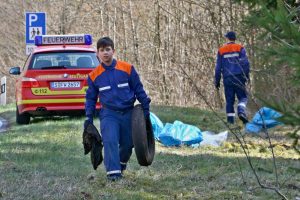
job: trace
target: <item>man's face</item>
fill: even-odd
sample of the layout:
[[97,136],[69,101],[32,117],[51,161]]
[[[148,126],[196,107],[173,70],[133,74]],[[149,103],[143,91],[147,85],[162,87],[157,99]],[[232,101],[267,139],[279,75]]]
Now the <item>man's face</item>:
[[112,47],[108,46],[106,47],[100,47],[97,52],[97,56],[100,58],[101,62],[105,63],[106,64],[111,64],[113,57],[114,53],[114,49],[113,51]]

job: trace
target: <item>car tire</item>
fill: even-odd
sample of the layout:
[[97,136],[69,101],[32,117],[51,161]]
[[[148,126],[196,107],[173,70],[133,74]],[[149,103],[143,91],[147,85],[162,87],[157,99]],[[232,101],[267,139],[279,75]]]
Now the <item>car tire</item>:
[[141,104],[139,104],[134,107],[132,114],[132,136],[134,147],[134,148],[138,162],[141,166],[147,166],[151,165],[154,158],[155,152],[155,141],[152,126],[150,119],[145,119],[143,110]]
[[16,106],[16,123],[19,124],[23,125],[25,124],[29,124],[30,120],[30,116],[29,114],[25,112],[26,113],[19,114],[18,106]]

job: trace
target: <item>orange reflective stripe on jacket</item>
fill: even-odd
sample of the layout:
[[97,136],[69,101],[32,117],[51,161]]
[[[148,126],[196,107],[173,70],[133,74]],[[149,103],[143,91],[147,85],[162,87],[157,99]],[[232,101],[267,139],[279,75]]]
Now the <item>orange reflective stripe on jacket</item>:
[[116,68],[114,69],[120,70],[126,72],[129,76],[131,73],[131,71],[132,65],[126,62],[121,61],[117,61]]
[[[126,62],[121,61],[117,61],[117,63],[115,69],[120,70],[126,72],[129,76],[131,72],[132,65]],[[102,74],[105,70],[105,69],[101,64],[95,68],[96,69],[92,71],[89,75],[92,81],[94,82],[95,79]]]
[[238,52],[240,52],[243,47],[242,45],[234,43],[229,43],[231,44],[227,44],[223,46],[219,49],[219,52],[221,56],[227,53]]
[[95,68],[90,74],[89,72],[89,76],[94,83],[94,81],[95,79],[105,71],[105,70],[102,66],[101,64]]

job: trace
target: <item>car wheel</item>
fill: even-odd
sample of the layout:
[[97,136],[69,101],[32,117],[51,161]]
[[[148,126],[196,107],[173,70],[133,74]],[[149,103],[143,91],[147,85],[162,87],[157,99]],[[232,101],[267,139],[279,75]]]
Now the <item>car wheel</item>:
[[145,119],[142,107],[140,104],[139,104],[134,107],[132,115],[132,136],[134,147],[138,162],[141,166],[147,166],[151,165],[152,162],[154,157],[155,151],[155,141],[152,126],[150,119]]
[[30,115],[27,113],[25,113],[19,114],[18,106],[16,106],[16,123],[19,124],[29,124],[30,120]]

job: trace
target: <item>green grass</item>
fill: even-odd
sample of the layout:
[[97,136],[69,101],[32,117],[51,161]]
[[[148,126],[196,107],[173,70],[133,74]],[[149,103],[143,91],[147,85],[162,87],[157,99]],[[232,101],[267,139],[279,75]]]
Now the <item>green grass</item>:
[[[264,199],[281,199],[272,191],[260,189],[251,171],[240,146],[231,135],[223,146],[217,148],[209,147],[192,148],[186,147],[167,148],[156,142],[156,154],[153,164],[148,167],[140,167],[133,153],[124,179],[118,182],[110,182],[106,180],[103,164],[95,172],[92,168],[89,157],[83,154],[82,139],[82,124],[85,117],[57,117],[45,119],[34,119],[31,124],[23,126],[16,125],[14,117],[15,113],[14,105],[0,107],[1,117],[8,119],[10,122],[9,131],[0,134],[0,199],[118,199]],[[285,135],[288,130],[280,128],[271,132],[271,136],[274,137],[276,159],[279,176],[280,188],[285,195],[291,199],[299,196],[300,184],[300,168],[299,155],[289,148],[290,142]],[[198,126],[202,130],[210,130],[218,132],[226,128],[211,112],[197,109],[159,106],[153,106],[152,110],[164,123],[178,120]],[[245,136],[254,166],[262,180],[262,184],[275,185],[275,179],[270,150],[266,141],[256,136]],[[239,169],[239,162],[242,170],[243,178]]]
[[[172,124],[175,120],[179,120],[185,123],[194,125],[201,129],[202,131],[207,130],[214,131],[216,132],[226,128],[225,127],[221,120],[218,119],[213,113],[209,111],[192,108],[173,107],[169,106],[168,107],[164,106],[152,106],[151,109],[152,112],[159,116],[160,120],[164,123],[168,122]],[[218,113],[220,116],[225,118],[223,113]]]

